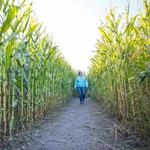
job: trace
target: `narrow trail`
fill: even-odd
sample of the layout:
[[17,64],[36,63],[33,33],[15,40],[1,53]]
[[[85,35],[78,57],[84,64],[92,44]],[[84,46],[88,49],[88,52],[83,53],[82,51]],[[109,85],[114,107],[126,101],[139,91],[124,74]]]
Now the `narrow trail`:
[[128,142],[132,139],[126,138],[121,138],[118,133],[117,137],[114,126],[116,123],[115,119],[110,117],[102,111],[102,108],[94,101],[89,98],[86,98],[86,102],[82,105],[79,104],[79,98],[73,98],[70,103],[62,107],[58,111],[58,109],[48,115],[47,118],[43,119],[40,123],[36,124],[30,129],[19,134],[15,137],[11,144],[12,150],[127,150],[131,148],[134,148],[135,144]]

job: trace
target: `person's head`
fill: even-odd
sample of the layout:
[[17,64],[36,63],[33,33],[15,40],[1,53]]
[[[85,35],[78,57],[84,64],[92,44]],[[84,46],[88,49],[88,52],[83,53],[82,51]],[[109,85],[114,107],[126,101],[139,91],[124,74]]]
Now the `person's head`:
[[83,72],[81,71],[79,71],[78,74],[79,76],[83,76]]

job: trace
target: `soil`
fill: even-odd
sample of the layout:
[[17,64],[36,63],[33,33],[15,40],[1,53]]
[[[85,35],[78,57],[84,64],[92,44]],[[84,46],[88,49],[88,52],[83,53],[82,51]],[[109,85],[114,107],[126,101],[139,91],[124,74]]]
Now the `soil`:
[[35,124],[31,128],[17,134],[9,140],[9,145],[4,145],[2,149],[9,150],[68,150],[146,150],[150,149],[150,147],[148,148],[144,147],[143,142],[140,138],[136,137],[136,135],[130,129],[124,130],[120,130],[125,128],[121,127],[119,122],[113,117],[104,112],[101,106],[96,102],[90,98],[86,98],[85,103],[80,105],[78,98],[73,98],[69,103],[62,107],[58,109],[58,108],[51,112],[42,120]]

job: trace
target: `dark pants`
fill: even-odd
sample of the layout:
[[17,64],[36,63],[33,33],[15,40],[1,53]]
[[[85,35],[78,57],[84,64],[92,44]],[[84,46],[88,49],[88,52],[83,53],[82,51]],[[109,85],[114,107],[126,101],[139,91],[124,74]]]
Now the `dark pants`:
[[81,103],[83,103],[85,98],[85,88],[83,87],[78,87],[77,89],[79,94],[80,102]]

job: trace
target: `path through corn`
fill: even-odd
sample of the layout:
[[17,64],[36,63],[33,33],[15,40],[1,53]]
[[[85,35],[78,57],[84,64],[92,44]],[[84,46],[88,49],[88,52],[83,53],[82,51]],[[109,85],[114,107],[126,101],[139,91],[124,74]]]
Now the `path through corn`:
[[140,146],[134,143],[139,143],[135,140],[132,140],[131,137],[132,136],[124,137],[116,130],[117,123],[114,118],[103,112],[101,107],[94,101],[89,98],[88,97],[83,105],[79,104],[79,98],[73,98],[70,103],[58,109],[51,113],[44,119],[38,123],[34,125],[31,129],[25,131],[17,135],[12,142],[11,146],[13,150],[71,150],[125,150],[135,148]]

